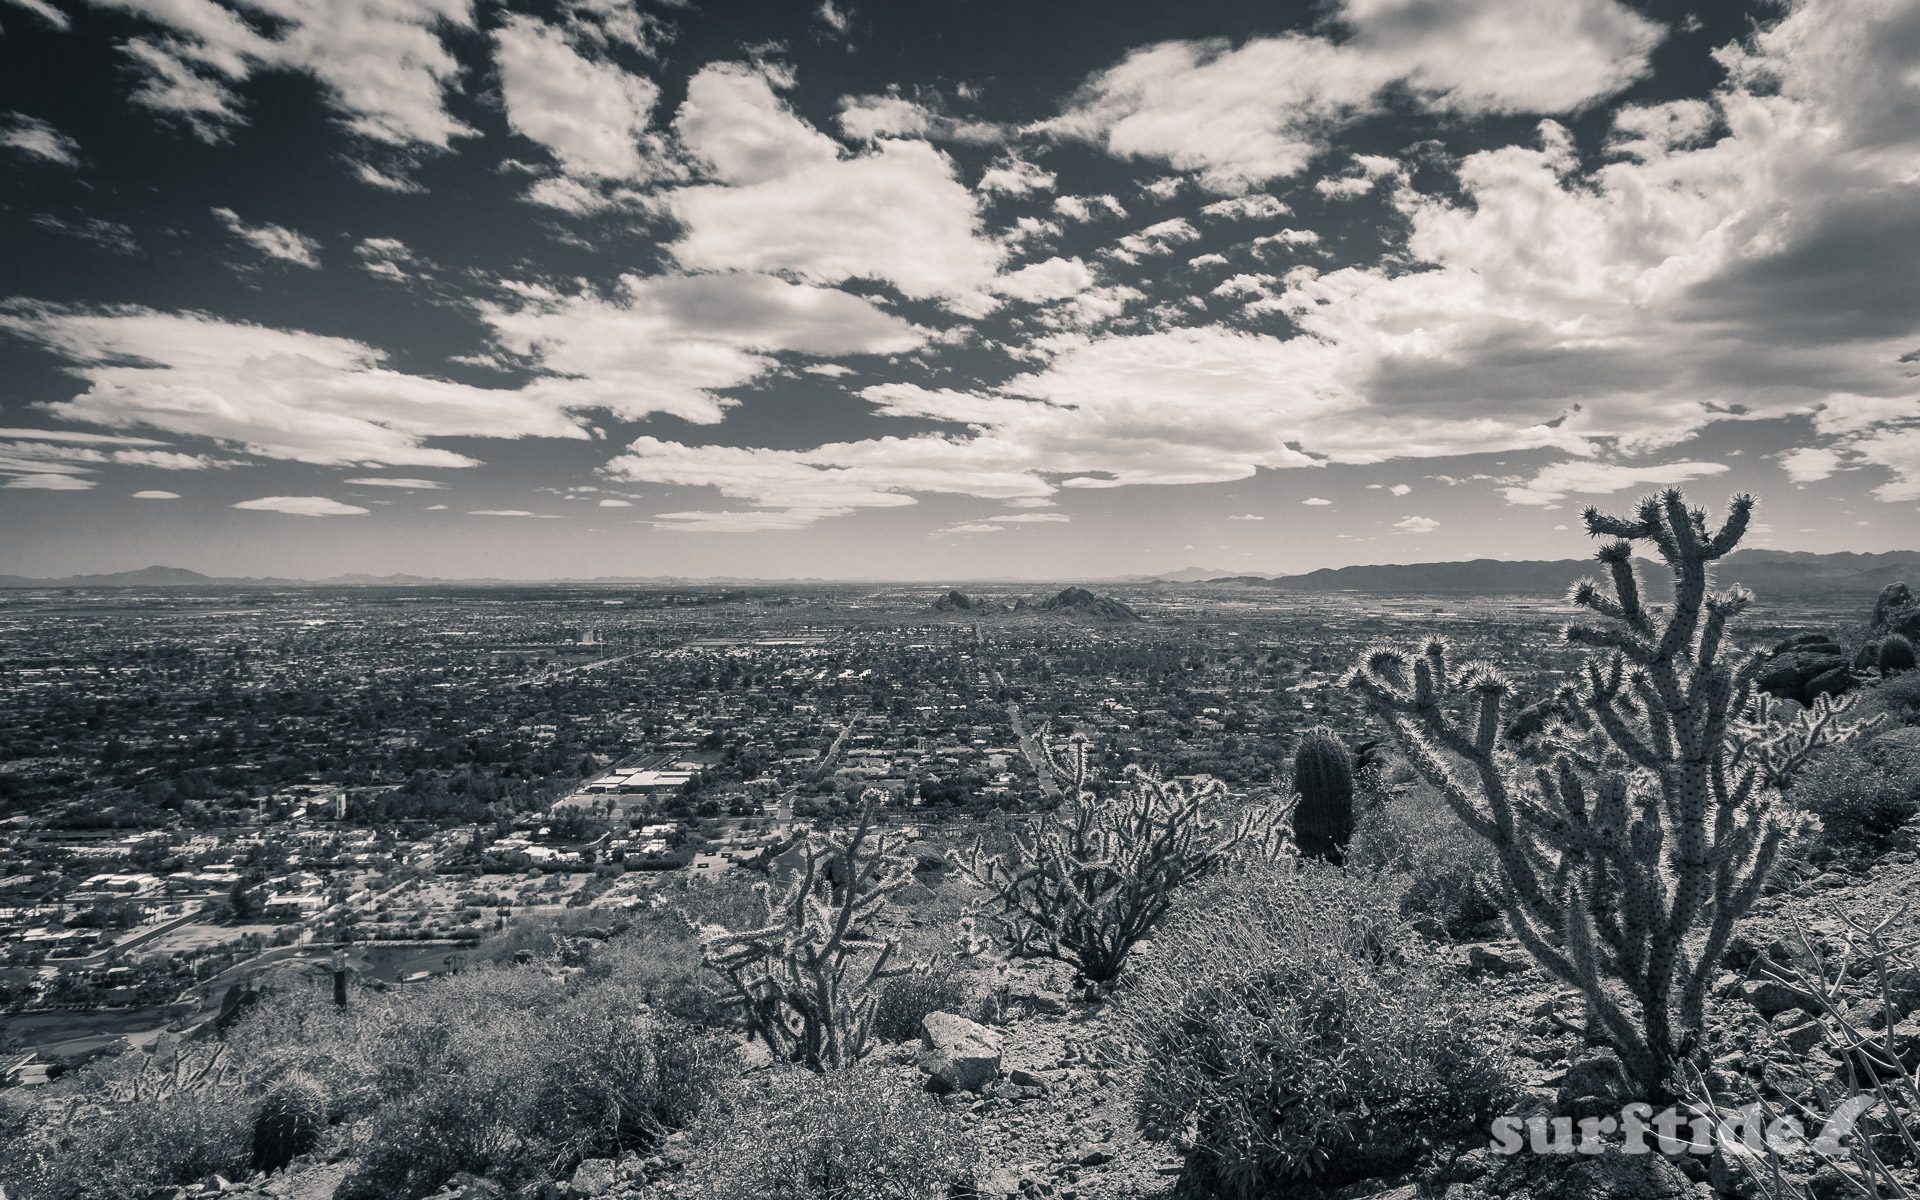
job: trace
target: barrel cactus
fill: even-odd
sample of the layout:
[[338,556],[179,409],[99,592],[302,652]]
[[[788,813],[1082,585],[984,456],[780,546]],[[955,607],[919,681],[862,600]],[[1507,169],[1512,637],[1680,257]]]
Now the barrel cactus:
[[1905,636],[1896,633],[1888,636],[1880,644],[1877,656],[1877,666],[1884,675],[1914,669],[1916,665],[1916,654],[1914,644]]
[[296,1158],[316,1148],[327,1126],[327,1107],[325,1095],[317,1083],[303,1075],[293,1075],[275,1084],[264,1096],[254,1118],[252,1136],[252,1164],[255,1171],[268,1172],[284,1168]]
[[1354,829],[1354,769],[1352,755],[1337,736],[1325,728],[1315,728],[1304,737],[1296,752],[1294,766],[1294,787],[1299,797],[1294,816],[1295,837],[1302,855],[1335,864],[1342,863]]

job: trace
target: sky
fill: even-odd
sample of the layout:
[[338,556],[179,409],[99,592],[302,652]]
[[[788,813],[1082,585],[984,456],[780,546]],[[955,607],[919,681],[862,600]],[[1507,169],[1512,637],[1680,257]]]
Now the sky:
[[711,576],[920,579],[1126,577],[1191,567],[1277,575],[1348,563],[1573,557],[1589,552],[1578,514],[1674,484],[1714,509],[1740,490],[1761,497],[1752,544],[1807,551],[1913,549],[1920,478],[1920,0],[1698,5],[1607,0],[1331,0],[1318,4],[1048,0],[552,0],[0,0],[0,573],[51,576],[165,563],[222,575]]

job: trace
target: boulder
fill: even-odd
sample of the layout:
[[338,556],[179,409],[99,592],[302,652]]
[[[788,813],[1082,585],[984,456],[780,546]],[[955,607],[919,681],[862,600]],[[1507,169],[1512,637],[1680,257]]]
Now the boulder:
[[575,1197],[599,1197],[613,1190],[616,1183],[616,1163],[609,1159],[586,1159],[580,1163],[572,1175],[569,1186]]
[[1794,645],[1800,639],[1791,639],[1779,647],[1761,669],[1756,681],[1757,688],[1779,698],[1809,704],[1818,693],[1809,687],[1818,679],[1824,689],[1830,689],[1841,679],[1850,679],[1849,669],[1850,659],[1840,645],[1824,639]]
[[929,1076],[928,1088],[936,1092],[978,1091],[998,1074],[1001,1063],[1002,1042],[997,1032],[959,1015],[934,1011],[922,1019],[922,1052],[918,1067]]
[[1742,997],[1764,1016],[1770,1018],[1778,1014],[1799,1008],[1809,1013],[1818,1013],[1819,1005],[1815,998],[1780,980],[1768,978],[1748,980],[1742,988]]

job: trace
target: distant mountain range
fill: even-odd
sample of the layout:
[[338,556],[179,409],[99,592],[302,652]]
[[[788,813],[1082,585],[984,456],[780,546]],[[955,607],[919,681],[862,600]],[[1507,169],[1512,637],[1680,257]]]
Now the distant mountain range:
[[[1575,581],[1602,573],[1593,558],[1519,561],[1480,559],[1462,562],[1357,565],[1286,576],[1234,575],[1194,566],[1154,577],[1104,581],[1150,587],[1255,588],[1307,593],[1342,592],[1408,594],[1552,596],[1564,593]],[[135,570],[49,579],[0,574],[0,588],[373,587],[526,587],[553,584],[624,586],[739,586],[824,585],[836,582],[822,579],[780,580],[731,577],[603,577],[558,580],[442,579],[405,574],[379,576],[357,573],[310,580],[275,577],[216,577],[180,567],[151,566]],[[1726,559],[1717,573],[1722,584],[1742,583],[1764,596],[1872,595],[1888,582],[1902,579],[1920,586],[1920,551],[1823,554],[1755,549],[1738,552]],[[1642,572],[1649,586],[1658,589],[1661,574],[1650,566]],[[848,583],[898,582],[875,579]]]
[[[1236,575],[1193,581],[1184,571],[1157,578],[1159,584],[1270,588],[1281,591],[1472,595],[1552,595],[1566,592],[1577,580],[1605,574],[1597,562],[1589,559],[1515,561],[1482,559],[1460,562],[1366,565],[1324,569],[1293,576]],[[1853,593],[1870,595],[1892,580],[1920,580],[1920,552],[1821,554],[1757,549],[1737,552],[1723,561],[1716,574],[1721,585],[1741,583],[1762,595],[1808,596]],[[1651,564],[1643,564],[1642,576],[1651,587],[1659,587],[1659,571]]]

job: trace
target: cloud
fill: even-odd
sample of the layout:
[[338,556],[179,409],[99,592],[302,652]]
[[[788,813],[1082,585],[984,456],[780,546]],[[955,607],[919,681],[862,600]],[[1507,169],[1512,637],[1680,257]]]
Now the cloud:
[[727,498],[745,500],[776,515],[746,516],[736,512],[661,513],[655,520],[669,524],[724,528],[798,528],[825,517],[845,515],[860,509],[903,507],[917,503],[909,492],[944,492],[996,499],[1045,496],[1051,489],[1041,480],[1012,466],[998,466],[983,460],[972,445],[943,438],[884,438],[862,443],[830,444],[808,451],[686,445],[643,436],[601,470],[612,479],[714,489]]
[[132,498],[146,500],[173,500],[181,498],[178,493],[164,490],[150,489],[131,493]]
[[402,283],[410,282],[416,277],[421,260],[399,239],[375,237],[363,239],[355,245],[353,252],[363,270],[380,277]]
[[1248,195],[1232,197],[1206,204],[1200,210],[1204,216],[1218,220],[1267,220],[1290,214],[1291,209],[1285,204],[1267,193],[1254,193]]
[[241,510],[271,512],[310,517],[365,515],[370,511],[366,508],[343,503],[321,496],[267,496],[235,503],[232,507]]
[[922,104],[895,94],[842,97],[837,121],[843,133],[856,141],[869,142],[885,137],[919,137],[927,135],[935,126],[936,114]]
[[900,353],[922,346],[928,333],[859,296],[755,274],[625,276],[610,295],[591,293],[562,294],[539,288],[519,288],[515,305],[484,305],[481,313],[505,349],[538,361],[550,374],[526,386],[528,396],[554,408],[605,408],[630,420],[661,411],[701,425],[717,422],[731,402],[715,393],[748,384],[776,368],[774,354],[839,355]]
[[0,328],[37,342],[66,360],[68,370],[88,385],[79,395],[45,406],[55,418],[114,429],[146,428],[213,439],[264,457],[331,465],[473,466],[475,459],[426,444],[434,437],[559,437],[585,439],[586,433],[551,404],[520,391],[478,388],[388,369],[382,352],[353,340],[227,321],[200,313],[165,313],[134,307],[90,310],[13,301],[0,308]]
[[518,509],[482,509],[480,510],[468,510],[467,515],[506,518],[539,518],[543,515],[528,510]]
[[1053,211],[1073,222],[1084,223],[1107,217],[1123,219],[1127,217],[1127,211],[1115,197],[1103,194],[1086,196],[1057,196],[1052,205]]
[[1430,533],[1440,527],[1440,521],[1422,516],[1411,516],[1394,523],[1394,528],[1401,532],[1411,534],[1425,534]]
[[1393,495],[1397,497],[1408,495],[1413,490],[1411,486],[1403,483],[1391,485],[1387,490]]
[[1200,239],[1199,231],[1184,218],[1173,218],[1153,224],[1118,240],[1116,256],[1125,261],[1170,253],[1179,246]]
[[81,162],[78,143],[42,120],[12,111],[0,119],[0,146],[40,161],[70,168],[78,167]]
[[831,0],[822,0],[814,12],[814,17],[835,34],[844,37],[849,33],[852,25],[851,10],[838,8]]
[[1301,501],[1302,504],[1308,506],[1329,506],[1334,502],[1325,498],[1317,497],[1311,497]]
[[62,31],[70,29],[70,20],[66,15],[46,0],[8,0],[15,5],[35,15],[41,20],[53,28]]
[[34,225],[49,232],[81,241],[107,252],[129,257],[138,256],[142,251],[131,228],[125,224],[95,217],[80,217],[74,220],[68,220],[49,213],[35,213],[32,218]]
[[1055,174],[1018,157],[1008,156],[998,160],[984,172],[976,186],[977,191],[988,194],[1020,196],[1051,189],[1057,180]]
[[[1710,98],[1714,121],[1624,114],[1635,153],[1588,164],[1563,126],[1543,121],[1529,144],[1492,147],[1454,163],[1455,185],[1424,193],[1398,186],[1389,198],[1406,236],[1377,262],[1331,269],[1295,265],[1256,308],[1288,319],[1292,338],[1235,344],[1234,361],[1266,377],[1273,396],[1309,392],[1328,414],[1282,424],[1305,451],[1337,461],[1378,461],[1495,449],[1556,448],[1585,459],[1602,453],[1643,454],[1677,444],[1715,421],[1817,415],[1815,447],[1834,454],[1789,461],[1882,468],[1900,496],[1909,425],[1920,411],[1920,385],[1902,359],[1920,340],[1920,191],[1912,186],[1912,164],[1920,159],[1920,78],[1892,47],[1911,43],[1911,32],[1890,9],[1807,0],[1745,46],[1721,50],[1730,75]],[[1231,439],[1225,462],[1265,459],[1269,434]],[[1260,249],[1313,245],[1312,229],[1258,237]],[[1196,404],[1188,418],[1238,428],[1233,417]],[[1187,387],[1171,381],[1169,405],[1185,408]],[[1076,366],[1110,350],[1099,342],[1085,355],[1065,354]]]
[[525,15],[510,15],[494,34],[495,55],[508,122],[514,132],[542,145],[568,174],[591,180],[642,180],[674,172],[663,138],[647,132],[661,89],[652,81],[581,53],[560,28]]
[[297,232],[275,224],[250,225],[242,221],[234,211],[227,208],[215,207],[211,211],[233,235],[267,258],[308,268],[319,268],[319,243]]
[[131,38],[123,47],[142,76],[131,98],[153,111],[182,120],[203,140],[220,141],[244,119],[233,88],[257,73],[291,72],[312,77],[350,135],[385,146],[445,150],[453,139],[474,132],[446,110],[443,93],[457,81],[460,64],[440,38],[440,30],[472,28],[470,0],[353,0],[347,3],[322,3],[317,0],[260,0],[252,7],[269,20],[257,25],[213,0],[92,0],[96,4],[130,11],[156,25],[156,36]]
[[1251,39],[1237,47],[1223,39],[1163,42],[1141,49],[1088,79],[1063,114],[1039,127],[1043,132],[1094,142],[1116,157],[1152,159],[1197,174],[1203,187],[1233,194],[1270,180],[1298,174],[1325,149],[1330,132],[1381,110],[1396,87],[1426,110],[1471,115],[1571,112],[1618,91],[1646,73],[1648,54],[1661,38],[1661,28],[1613,0],[1572,0],[1548,5],[1526,0],[1459,0],[1443,6],[1424,0],[1345,0],[1331,16],[1346,38],[1298,34]]
[[1057,257],[1022,267],[1003,276],[994,282],[993,289],[1000,294],[1018,300],[1035,303],[1063,299],[1076,296],[1090,289],[1094,283],[1093,272],[1078,258],[1061,258]]
[[[150,439],[47,430],[15,429],[0,431],[0,438],[14,438],[0,443],[0,476],[29,480],[8,486],[65,490],[88,490],[96,485],[90,477],[103,468],[116,465],[166,470],[195,470],[233,465],[225,461],[164,449],[164,444]],[[70,480],[66,483],[49,482],[56,475]]]
[[912,299],[936,298],[974,307],[998,268],[1003,251],[979,232],[975,196],[958,182],[949,158],[925,141],[883,137],[871,150],[843,158],[838,143],[799,118],[779,97],[765,71],[737,64],[716,64],[696,73],[674,124],[683,144],[714,182],[667,190],[661,202],[685,227],[669,250],[684,267],[697,270],[787,272],[807,282],[833,284],[855,279],[885,282]]
[[68,491],[91,490],[97,486],[96,481],[79,476],[56,473],[38,473],[12,476],[3,486],[8,489],[31,490]]
[[1267,518],[1261,515],[1248,513],[1239,515],[1230,515],[1227,519],[1231,521],[1263,521]]
[[632,507],[632,501],[619,498],[603,498],[597,501],[597,506],[603,508],[625,508]]
[[372,487],[408,490],[438,490],[443,488],[445,484],[434,480],[398,477],[357,477],[343,479],[342,484],[364,487]]
[[842,355],[899,353],[921,346],[928,334],[860,297],[763,276],[729,275],[626,277],[610,295],[511,285],[508,300],[478,306],[500,347],[521,359],[534,378],[517,388],[484,388],[388,369],[383,351],[352,340],[226,321],[200,313],[164,313],[138,308],[87,310],[16,301],[0,307],[0,329],[31,339],[63,357],[88,390],[48,407],[60,419],[110,428],[148,428],[218,440],[264,457],[343,466],[468,467],[475,458],[429,444],[435,438],[589,437],[571,412],[601,408],[632,420],[660,411],[697,423],[715,423],[731,401],[715,393],[751,383],[777,367],[776,353]]
[[1523,484],[1501,488],[1510,505],[1553,506],[1571,494],[1591,495],[1615,493],[1633,487],[1662,487],[1726,473],[1729,468],[1721,463],[1683,461],[1642,467],[1591,461],[1570,461],[1549,465]]
[[384,170],[365,162],[354,162],[349,165],[352,173],[363,182],[378,189],[399,194],[424,194],[427,190],[424,186],[400,173]]

